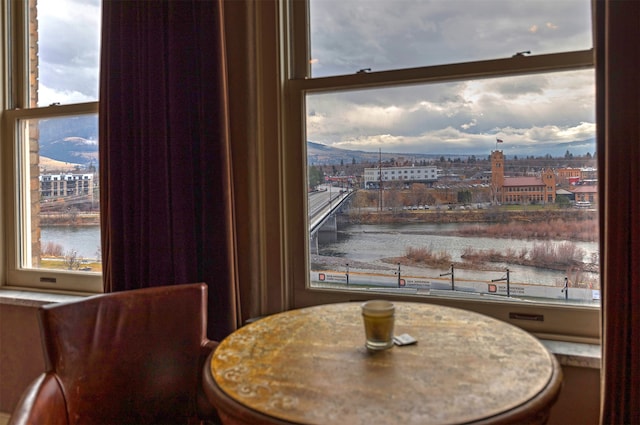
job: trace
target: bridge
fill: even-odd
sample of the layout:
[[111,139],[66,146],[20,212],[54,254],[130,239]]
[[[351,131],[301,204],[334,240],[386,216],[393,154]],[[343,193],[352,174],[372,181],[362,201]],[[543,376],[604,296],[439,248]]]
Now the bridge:
[[348,199],[354,194],[353,190],[349,189],[342,189],[330,186],[321,186],[319,191],[310,193],[308,199],[308,214],[310,245],[311,253],[318,253],[318,241],[320,238],[322,242],[328,242],[335,241],[337,237],[337,232],[336,213],[339,212]]

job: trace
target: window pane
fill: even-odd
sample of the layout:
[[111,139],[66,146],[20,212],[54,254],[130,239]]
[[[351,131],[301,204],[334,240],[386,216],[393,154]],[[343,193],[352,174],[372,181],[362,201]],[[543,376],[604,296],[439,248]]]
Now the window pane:
[[37,93],[31,93],[32,106],[46,106],[56,103],[65,104],[98,101],[99,51],[101,20],[101,0],[32,0],[37,9],[30,7],[30,50],[37,55],[31,58],[31,78],[37,80],[37,84],[31,84],[31,90],[37,86]]
[[377,71],[510,57],[519,52],[529,52],[536,55],[566,51],[585,50],[592,47],[591,4],[588,0],[316,0],[310,0],[310,29],[312,77],[351,74],[363,69]]
[[20,268],[26,268],[100,272],[101,264],[99,215],[98,156],[98,120],[96,114],[67,117],[23,120],[19,122],[19,149],[21,153],[20,210]]
[[400,87],[308,94],[306,98],[308,154],[310,255],[312,285],[357,290],[372,288],[424,294],[452,293],[478,296],[593,304],[599,304],[597,186],[594,81],[594,70],[588,70]]

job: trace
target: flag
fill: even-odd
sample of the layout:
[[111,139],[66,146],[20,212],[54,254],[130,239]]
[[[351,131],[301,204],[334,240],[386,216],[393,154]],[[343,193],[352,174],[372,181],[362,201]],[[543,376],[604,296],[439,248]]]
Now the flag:
[[496,139],[496,143],[503,143],[503,140],[499,139]]

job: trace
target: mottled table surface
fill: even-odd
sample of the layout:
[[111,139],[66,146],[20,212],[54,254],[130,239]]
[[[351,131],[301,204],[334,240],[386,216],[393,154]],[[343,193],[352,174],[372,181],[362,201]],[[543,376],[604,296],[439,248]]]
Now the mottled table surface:
[[543,422],[560,389],[561,373],[555,359],[537,339],[525,332],[504,322],[468,311],[426,304],[397,302],[394,334],[408,333],[418,340],[418,344],[393,348],[382,352],[370,353],[364,348],[364,330],[359,303],[331,304],[290,311],[270,316],[239,329],[221,342],[211,358],[210,369],[214,388],[207,393],[227,423],[368,424],[432,424],[489,422],[504,423]]

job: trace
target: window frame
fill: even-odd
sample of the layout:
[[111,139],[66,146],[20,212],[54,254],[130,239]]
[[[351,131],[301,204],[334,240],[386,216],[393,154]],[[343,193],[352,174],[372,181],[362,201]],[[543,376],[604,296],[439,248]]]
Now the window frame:
[[0,106],[0,184],[5,189],[1,199],[0,233],[4,242],[0,248],[4,260],[0,266],[1,276],[0,287],[31,290],[57,291],[90,294],[103,292],[101,272],[72,272],[42,269],[21,269],[20,264],[20,243],[22,230],[18,218],[21,207],[19,183],[21,177],[19,173],[28,173],[28,170],[21,171],[20,154],[18,150],[19,124],[21,120],[54,118],[93,114],[98,114],[99,101],[39,107],[31,107],[29,96],[29,31],[28,12],[29,2],[18,0],[1,0],[0,5],[0,20],[3,30],[0,36],[0,70],[2,81],[0,92],[3,100]]
[[283,159],[285,195],[284,214],[287,225],[285,257],[287,261],[292,298],[291,306],[296,308],[321,303],[365,300],[383,296],[391,300],[435,303],[478,312],[513,324],[543,338],[592,343],[600,343],[600,308],[590,306],[562,305],[547,303],[528,304],[490,300],[473,300],[451,296],[404,296],[381,291],[353,292],[309,287],[309,239],[306,215],[307,207],[306,180],[307,166],[305,145],[299,142],[305,140],[305,95],[342,90],[444,82],[494,77],[503,77],[569,70],[593,69],[595,82],[595,48],[580,51],[516,57],[356,74],[311,78],[308,52],[309,34],[307,22],[309,14],[307,0],[290,0],[282,4],[281,34],[284,47],[283,88],[286,101],[282,112],[285,130],[282,142],[286,155]]

